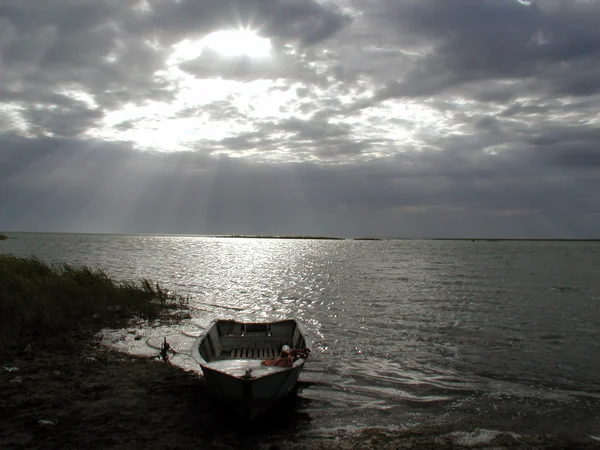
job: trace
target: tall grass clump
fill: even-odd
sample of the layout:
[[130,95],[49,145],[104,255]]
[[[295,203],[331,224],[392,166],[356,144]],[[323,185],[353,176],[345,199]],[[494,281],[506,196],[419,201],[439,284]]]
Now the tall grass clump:
[[137,282],[118,282],[110,278],[104,271],[83,266],[77,267],[67,264],[48,264],[34,257],[27,258],[0,254],[0,352],[21,348],[29,344],[40,346],[67,345],[75,334],[106,326],[122,325],[129,319],[137,317],[151,321],[167,315],[171,311],[187,307],[187,299],[167,291],[147,279],[142,279]]

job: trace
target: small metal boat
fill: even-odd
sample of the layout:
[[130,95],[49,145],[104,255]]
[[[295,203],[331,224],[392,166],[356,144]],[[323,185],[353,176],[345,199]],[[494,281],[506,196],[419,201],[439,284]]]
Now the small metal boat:
[[192,356],[199,364],[209,387],[233,409],[250,421],[277,403],[294,389],[299,375],[305,363],[306,357],[299,357],[288,367],[271,366],[262,364],[263,361],[278,358],[284,345],[296,349],[310,349],[310,343],[303,327],[298,321],[291,319],[266,323],[247,323],[230,320],[214,320],[195,341],[192,348]]

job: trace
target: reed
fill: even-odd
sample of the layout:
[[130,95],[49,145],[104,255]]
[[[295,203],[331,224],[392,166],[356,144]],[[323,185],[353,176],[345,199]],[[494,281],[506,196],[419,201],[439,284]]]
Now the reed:
[[129,320],[136,318],[151,321],[168,316],[170,312],[187,308],[187,299],[167,291],[158,284],[144,278],[137,282],[112,280],[104,271],[83,266],[79,267],[67,264],[48,264],[34,257],[24,258],[0,253],[0,353],[11,352],[30,346],[45,347],[69,344],[77,334],[111,326],[122,326]]

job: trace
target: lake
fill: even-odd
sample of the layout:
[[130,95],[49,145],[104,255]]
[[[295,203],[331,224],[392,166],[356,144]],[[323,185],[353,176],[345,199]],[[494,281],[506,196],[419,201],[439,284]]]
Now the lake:
[[178,352],[172,362],[187,370],[200,371],[188,352],[194,338],[214,317],[261,321],[292,317],[303,321],[315,344],[301,377],[296,410],[301,418],[296,433],[314,437],[376,428],[393,431],[418,429],[485,430],[470,438],[482,443],[502,433],[525,437],[554,435],[600,443],[600,242],[582,241],[359,240],[275,239],[175,236],[7,233],[10,239],[0,242],[0,252],[100,268],[120,280],[147,278],[190,298],[192,318],[179,326],[141,329],[132,334],[119,330],[106,331],[104,339],[111,346],[130,353],[157,354],[164,336]]

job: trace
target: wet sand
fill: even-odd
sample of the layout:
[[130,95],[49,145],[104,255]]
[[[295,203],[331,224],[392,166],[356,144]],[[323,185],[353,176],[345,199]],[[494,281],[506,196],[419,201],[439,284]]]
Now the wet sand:
[[156,358],[132,357],[101,346],[95,339],[85,339],[77,352],[52,351],[38,352],[34,349],[2,363],[15,365],[20,370],[10,372],[2,367],[0,375],[1,395],[0,449],[180,449],[199,448],[294,449],[427,448],[599,448],[593,441],[575,443],[541,438],[526,441],[520,438],[504,435],[488,440],[477,440],[481,433],[473,424],[472,433],[458,438],[454,430],[447,428],[423,429],[392,433],[382,430],[367,430],[354,434],[343,430],[327,435],[308,435],[310,420],[308,414],[299,412],[298,403],[302,401],[295,395],[284,401],[272,414],[255,423],[244,424],[222,407],[207,389],[201,376],[194,372],[188,372]]

